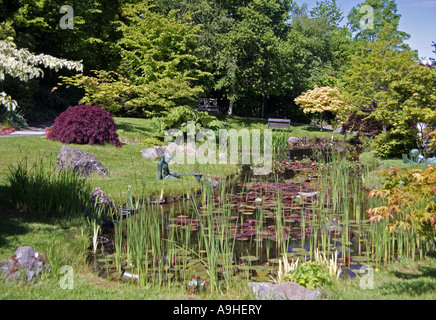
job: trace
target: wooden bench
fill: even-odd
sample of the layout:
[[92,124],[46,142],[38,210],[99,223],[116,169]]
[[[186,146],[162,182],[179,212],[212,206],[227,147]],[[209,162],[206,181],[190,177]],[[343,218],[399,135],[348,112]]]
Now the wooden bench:
[[199,106],[198,111],[216,112],[217,114],[219,113],[219,109],[217,101],[217,99],[209,98],[200,98],[199,101]]
[[268,128],[273,128],[288,129],[289,132],[290,130],[290,119],[277,119],[269,118],[268,121]]
[[5,134],[10,133],[14,131],[14,128],[11,126],[3,128],[0,129],[3,131],[3,135],[7,135]]

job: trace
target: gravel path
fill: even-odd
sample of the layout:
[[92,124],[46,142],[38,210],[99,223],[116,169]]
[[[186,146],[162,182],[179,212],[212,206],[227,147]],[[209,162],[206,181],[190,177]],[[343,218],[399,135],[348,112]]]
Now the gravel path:
[[46,129],[52,126],[52,123],[47,123],[45,124],[31,125],[26,129],[19,129],[5,135],[2,135],[3,131],[0,131],[0,138],[24,137],[27,136],[44,136],[46,133]]

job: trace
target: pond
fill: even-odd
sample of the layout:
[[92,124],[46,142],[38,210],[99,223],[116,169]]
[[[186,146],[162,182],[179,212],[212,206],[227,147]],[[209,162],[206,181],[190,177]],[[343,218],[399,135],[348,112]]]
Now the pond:
[[278,155],[275,159],[273,172],[265,176],[254,176],[252,167],[244,165],[237,176],[221,182],[217,188],[210,187],[208,183],[203,183],[200,193],[184,196],[180,200],[165,204],[160,204],[145,200],[132,204],[135,210],[103,224],[103,233],[99,238],[99,246],[92,260],[101,275],[117,280],[136,281],[144,285],[151,282],[160,284],[174,282],[183,285],[192,285],[197,289],[202,286],[216,287],[227,287],[242,278],[248,278],[252,281],[269,281],[277,276],[279,261],[284,257],[290,261],[305,261],[314,257],[315,248],[321,250],[329,258],[336,253],[343,279],[357,277],[362,267],[382,264],[402,256],[415,256],[417,249],[413,233],[387,233],[384,223],[370,223],[365,213],[374,200],[368,199],[368,191],[363,189],[361,177],[363,166],[355,160],[357,156],[356,151],[345,148],[294,148]]

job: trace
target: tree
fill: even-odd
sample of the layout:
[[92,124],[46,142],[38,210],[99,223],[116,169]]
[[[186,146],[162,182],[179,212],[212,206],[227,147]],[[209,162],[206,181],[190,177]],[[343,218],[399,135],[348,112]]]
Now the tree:
[[[341,18],[341,13],[335,5],[335,2],[323,1],[311,11],[313,16],[312,19],[303,11],[293,15],[292,20],[290,33],[288,38],[294,48],[293,54],[297,63],[293,68],[295,83],[300,85],[296,87],[297,95],[306,90],[314,88],[315,85],[322,86],[329,86],[333,87],[342,85],[341,77],[347,67],[352,47],[349,33],[346,28],[339,28],[333,21],[339,21]],[[302,68],[294,68],[300,64]]]
[[[436,129],[436,70],[428,66],[415,64],[409,67],[405,73],[398,73],[390,75],[390,89],[386,104],[383,108],[378,108],[374,113],[375,117],[389,119],[390,133],[400,137],[410,137],[422,152],[426,153],[427,145],[430,139],[429,133]],[[425,130],[419,130],[418,122],[425,124]]]
[[[364,112],[371,113],[377,108],[383,106],[386,101],[388,93],[390,89],[389,85],[392,73],[404,73],[411,66],[416,59],[416,52],[402,48],[403,41],[400,35],[392,36],[394,27],[388,23],[380,32],[376,41],[360,45],[358,52],[352,57],[350,66],[344,77],[346,83],[344,92],[350,102]],[[383,121],[387,124],[388,119],[379,113],[378,120]]]
[[[0,35],[12,36],[18,48],[27,48],[31,52],[43,52],[44,54],[76,61],[82,61],[84,74],[96,69],[113,70],[119,65],[119,57],[117,53],[115,44],[120,34],[116,29],[116,23],[119,19],[121,11],[121,4],[127,0],[89,0],[85,1],[77,0],[15,0],[11,1],[2,1],[0,8]],[[22,112],[31,117],[37,117],[52,118],[72,104],[77,104],[81,94],[80,90],[74,90],[50,92],[52,88],[58,83],[58,76],[72,74],[65,69],[56,73],[42,67],[46,77],[33,79],[26,82],[21,81],[18,85],[16,78],[8,77],[1,84],[0,91],[6,91],[16,99]],[[73,28],[62,28],[67,25],[73,24]],[[63,10],[66,6],[70,6],[67,11]],[[0,40],[6,38],[0,36]]]
[[323,0],[319,1],[316,1],[316,6],[310,11],[311,17],[318,18],[322,17],[326,19],[326,23],[339,29],[339,25],[343,19],[343,13],[336,2],[336,0]]
[[400,37],[404,40],[410,38],[410,35],[404,32],[398,31],[399,21],[401,16],[398,12],[395,0],[366,0],[362,3],[353,8],[348,15],[348,22],[351,32],[355,34],[354,38],[355,40],[364,39],[370,41],[375,41],[378,35],[387,23],[393,26],[392,33],[395,36]]
[[[8,40],[0,40],[0,81],[4,81],[7,74],[22,81],[26,82],[34,78],[39,78],[44,76],[44,72],[39,66],[57,71],[62,68],[66,68],[70,70],[75,70],[80,72],[84,69],[82,63],[78,61],[72,61],[64,59],[56,58],[52,56],[44,54],[34,54],[25,49],[18,49],[10,37]],[[4,93],[2,93],[3,98],[6,102],[6,104],[14,104],[14,111],[18,105]],[[5,104],[3,100],[1,104]]]
[[345,98],[339,91],[338,88],[325,87],[321,87],[315,86],[315,88],[311,90],[305,92],[295,99],[295,102],[300,105],[304,113],[319,113],[321,120],[321,131],[323,130],[322,123],[322,116],[324,112],[329,111],[337,115],[338,119],[344,120],[346,116],[352,108],[346,103]]
[[229,114],[233,114],[233,103],[239,99],[251,97],[260,102],[261,107],[260,114],[264,117],[266,100],[272,95],[277,94],[282,90],[290,87],[287,79],[286,68],[282,62],[288,60],[288,54],[284,39],[285,39],[288,31],[285,23],[290,6],[290,1],[265,0],[253,0],[246,7],[242,7],[236,12],[240,20],[235,22],[229,32],[219,35],[217,39],[218,51],[216,57],[216,69],[215,74],[218,78],[214,89],[221,90],[229,101]]
[[136,85],[143,87],[143,93],[130,103],[135,104],[147,115],[158,115],[177,105],[191,105],[204,90],[200,82],[202,78],[210,76],[207,72],[203,71],[204,62],[199,56],[202,48],[197,43],[200,26],[193,24],[189,13],[182,19],[176,19],[177,11],[171,11],[168,16],[150,11],[146,5],[140,4],[132,6],[125,6],[125,12],[126,23],[121,24],[119,28],[123,35],[117,44],[122,60],[118,71]]

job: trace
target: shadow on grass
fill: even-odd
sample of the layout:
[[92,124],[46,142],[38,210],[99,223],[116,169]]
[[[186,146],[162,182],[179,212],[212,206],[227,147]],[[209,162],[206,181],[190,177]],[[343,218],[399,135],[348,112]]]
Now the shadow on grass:
[[6,238],[20,235],[24,235],[32,230],[24,224],[20,222],[14,218],[14,209],[10,200],[10,186],[0,186],[0,247],[7,247],[9,242]]
[[395,276],[395,280],[390,281],[383,284],[380,289],[387,292],[395,293],[401,295],[414,296],[433,295],[436,291],[436,266],[431,265],[429,266],[418,266],[417,272],[411,273],[404,272],[398,271],[394,271],[391,273]]
[[118,130],[123,130],[124,132],[133,133],[138,133],[142,135],[148,135],[152,132],[149,128],[139,125],[132,124],[128,123],[117,123],[116,126]]

